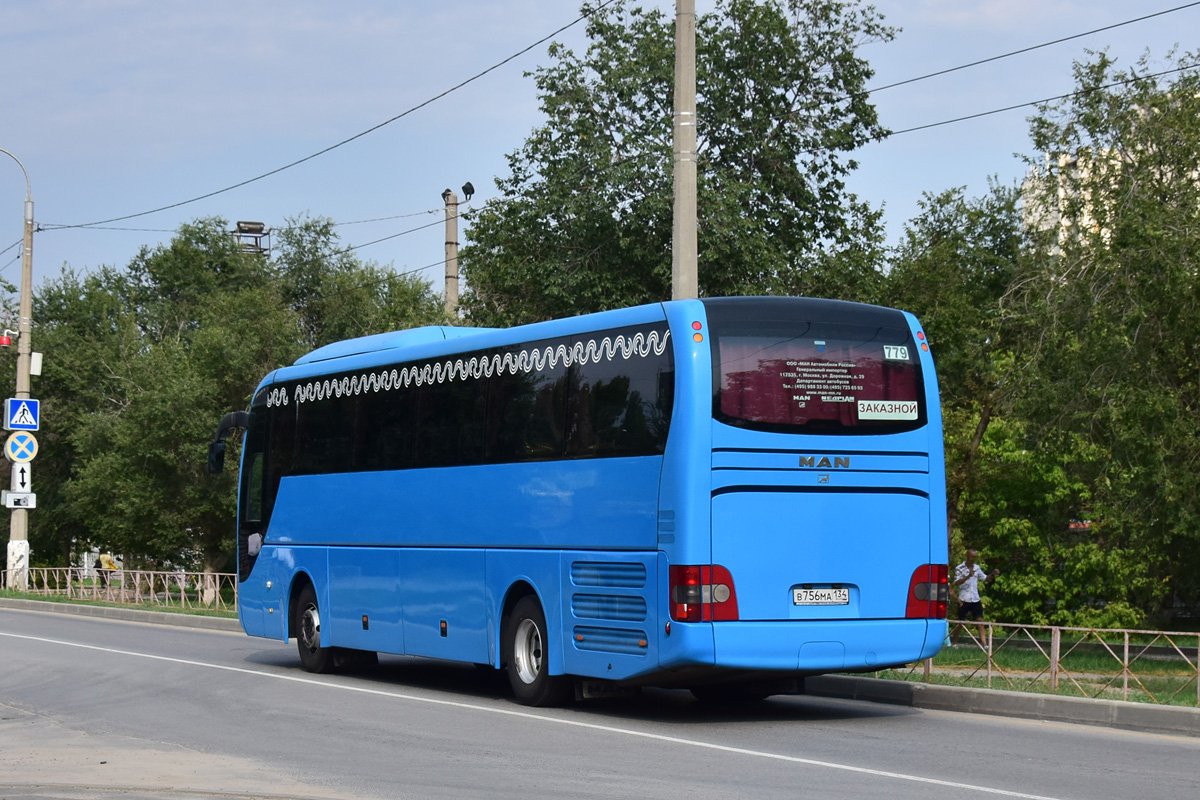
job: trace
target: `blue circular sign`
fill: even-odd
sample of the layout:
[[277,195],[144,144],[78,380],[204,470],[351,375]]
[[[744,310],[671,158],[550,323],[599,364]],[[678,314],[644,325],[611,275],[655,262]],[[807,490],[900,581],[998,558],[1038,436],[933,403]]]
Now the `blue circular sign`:
[[19,463],[24,463],[32,461],[38,452],[38,444],[36,439],[31,433],[24,431],[18,431],[11,434],[6,441],[5,448],[5,456],[10,462]]

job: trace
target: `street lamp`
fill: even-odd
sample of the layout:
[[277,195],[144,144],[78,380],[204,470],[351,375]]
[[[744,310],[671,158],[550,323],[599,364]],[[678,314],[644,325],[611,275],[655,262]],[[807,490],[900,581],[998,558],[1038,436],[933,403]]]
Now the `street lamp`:
[[[445,205],[445,279],[444,306],[447,316],[453,319],[457,318],[459,292],[458,259],[458,196],[448,187],[441,195]],[[475,191],[472,183],[468,181],[462,188],[466,202],[470,200]]]
[[[24,175],[27,189],[24,207],[24,224],[21,281],[18,317],[18,346],[15,397],[19,399],[28,399],[30,394],[32,276],[32,257],[34,214],[34,207],[28,173],[21,161],[9,151],[0,148],[0,152],[16,161]],[[28,540],[28,510],[24,508],[13,508],[10,521],[10,538],[7,551],[8,587],[25,590],[27,583],[30,550]]]

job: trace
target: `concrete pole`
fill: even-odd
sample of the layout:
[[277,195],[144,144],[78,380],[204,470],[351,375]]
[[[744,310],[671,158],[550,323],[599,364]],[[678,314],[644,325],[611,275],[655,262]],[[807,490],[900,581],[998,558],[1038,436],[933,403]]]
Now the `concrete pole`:
[[697,141],[695,35],[695,0],[676,0],[676,51],[674,109],[674,206],[672,252],[672,299],[698,298],[697,191]]
[[[30,362],[31,358],[32,256],[34,217],[34,207],[28,174],[23,164],[10,152],[0,149],[0,153],[4,153],[17,162],[25,176],[27,191],[24,207],[24,224],[18,328],[18,348],[15,398],[26,399],[30,397]],[[28,540],[28,509],[13,509],[10,520],[10,538],[7,550],[8,588],[26,590],[27,585],[30,550]]]
[[445,204],[445,310],[447,315],[453,319],[457,317],[457,312],[459,292],[458,279],[458,197],[449,187],[441,194]]

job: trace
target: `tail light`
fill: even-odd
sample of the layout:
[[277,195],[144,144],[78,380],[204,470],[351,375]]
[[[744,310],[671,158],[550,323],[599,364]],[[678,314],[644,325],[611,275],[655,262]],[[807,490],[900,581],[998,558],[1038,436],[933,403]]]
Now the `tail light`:
[[948,592],[948,567],[942,563],[932,565],[922,565],[915,570],[911,578],[906,610],[906,618],[929,619],[943,619],[947,618]]
[[677,565],[670,567],[670,615],[674,621],[689,622],[735,620],[739,619],[735,587],[730,572],[721,565]]

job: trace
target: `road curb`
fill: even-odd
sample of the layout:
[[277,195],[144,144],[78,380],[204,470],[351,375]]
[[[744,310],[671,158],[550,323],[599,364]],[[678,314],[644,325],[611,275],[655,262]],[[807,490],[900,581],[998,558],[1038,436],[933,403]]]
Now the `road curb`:
[[236,619],[203,616],[190,614],[152,611],[105,606],[99,606],[41,601],[13,598],[0,598],[0,608],[67,614],[116,620],[139,622],[173,626],[227,631],[242,632],[240,622]]
[[[982,714],[1087,725],[1145,732],[1200,737],[1200,709],[1118,701],[1065,697],[1003,690],[948,686],[856,676],[825,675],[806,678],[805,693],[815,696],[850,699],[925,709]],[[81,605],[0,597],[0,608],[69,614],[107,619],[236,632],[242,631],[239,620],[114,607]]]
[[805,693],[820,696],[861,700],[926,709],[973,713],[1090,725],[1135,731],[1200,737],[1200,709],[1120,701],[1067,697],[993,689],[959,687],[852,676],[826,675],[806,679]]

